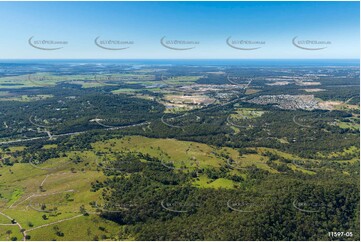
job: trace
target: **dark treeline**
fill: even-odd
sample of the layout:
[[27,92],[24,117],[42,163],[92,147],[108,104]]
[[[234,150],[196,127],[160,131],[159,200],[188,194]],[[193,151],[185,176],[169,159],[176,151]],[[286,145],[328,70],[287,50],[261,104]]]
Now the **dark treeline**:
[[[247,180],[238,179],[239,188],[229,190],[225,189],[201,189],[190,186],[190,181],[202,173],[212,177],[212,172],[202,169],[192,172],[178,172],[164,167],[158,159],[146,155],[132,154],[124,154],[116,163],[111,163],[108,167],[104,167],[104,173],[110,177],[106,181],[93,183],[93,191],[100,189],[105,189],[103,193],[106,203],[102,209],[102,216],[106,218],[127,226],[122,233],[124,239],[131,237],[140,240],[330,240],[328,232],[335,230],[353,232],[353,237],[349,240],[358,240],[359,236],[358,211],[359,189],[355,181],[356,175],[346,178],[338,171],[331,173],[323,172],[315,176],[306,175],[301,173],[284,173],[284,175],[273,175],[255,168],[246,171]],[[231,168],[223,168],[223,173],[228,174]]]

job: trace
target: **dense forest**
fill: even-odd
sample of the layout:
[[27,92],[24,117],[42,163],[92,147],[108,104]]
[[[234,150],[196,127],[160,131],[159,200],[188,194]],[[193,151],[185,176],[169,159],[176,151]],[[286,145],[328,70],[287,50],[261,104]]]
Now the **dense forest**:
[[337,172],[330,173],[326,171],[316,176],[305,175],[301,173],[287,172],[282,175],[273,175],[262,171],[256,168],[247,171],[247,181],[237,176],[231,178],[239,184],[240,189],[235,190],[219,189],[198,189],[190,186],[189,182],[191,178],[203,173],[212,178],[229,176],[230,168],[224,167],[218,172],[198,170],[191,173],[177,172],[168,169],[161,165],[160,161],[154,158],[137,154],[126,154],[118,160],[117,164],[111,164],[103,170],[110,177],[106,181],[93,184],[94,191],[103,187],[108,191],[103,193],[107,202],[102,216],[127,226],[123,237],[132,236],[139,240],[329,240],[328,232],[335,229],[345,231],[355,231],[351,240],[358,240],[358,197],[357,173],[346,179]]

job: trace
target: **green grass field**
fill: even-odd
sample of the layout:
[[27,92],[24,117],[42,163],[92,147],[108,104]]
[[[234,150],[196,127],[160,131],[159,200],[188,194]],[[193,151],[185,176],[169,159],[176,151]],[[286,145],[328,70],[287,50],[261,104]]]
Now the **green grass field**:
[[[146,74],[123,74],[101,75],[54,75],[51,73],[44,73],[40,72],[35,74],[27,75],[23,75],[8,77],[0,77],[0,87],[3,89],[11,89],[18,88],[37,87],[42,86],[44,87],[49,86],[53,86],[60,82],[64,82],[81,85],[84,88],[98,87],[104,85],[114,85],[124,83],[144,83],[149,84],[149,80],[150,81],[154,80],[154,75]],[[3,91],[0,95],[0,97],[6,95]]]
[[238,120],[247,119],[251,119],[260,117],[266,112],[262,111],[248,108],[238,108],[234,111],[236,112],[235,114],[231,114],[231,118],[234,119]]
[[[26,163],[16,163],[12,166],[0,166],[0,206],[3,213],[13,218],[25,229],[31,240],[104,240],[121,238],[122,226],[105,220],[99,216],[96,208],[92,207],[89,203],[94,201],[98,204],[104,204],[100,190],[91,193],[91,183],[97,181],[104,181],[106,177],[98,166],[106,156],[108,161],[116,160],[115,153],[120,152],[138,152],[159,158],[165,164],[172,163],[176,169],[181,169],[185,171],[191,171],[197,168],[219,168],[228,164],[232,166],[231,175],[238,175],[247,180],[245,170],[252,166],[274,173],[279,172],[266,164],[268,159],[263,153],[270,152],[287,159],[304,160],[296,156],[270,148],[253,148],[256,153],[241,155],[237,149],[225,147],[215,147],[200,143],[170,139],[148,138],[140,136],[127,136],[123,138],[99,141],[92,144],[92,149],[88,151],[76,151],[66,152],[66,157],[48,159],[44,164],[37,164],[36,160],[32,160],[32,164]],[[192,180],[193,187],[215,189],[235,189],[238,184],[233,181],[225,178],[209,179],[206,174],[202,174]],[[8,225],[11,221],[7,218],[0,215],[0,240],[8,240],[13,238],[22,239],[18,226]],[[291,169],[310,174],[316,173],[292,164],[287,164]],[[353,153],[359,150],[355,147],[344,151],[344,153]],[[23,150],[23,146],[10,147],[10,151]],[[90,216],[83,216],[80,210],[82,205]],[[42,149],[49,149],[57,147],[56,145],[45,145]],[[230,159],[234,160],[232,164],[228,163]],[[3,149],[0,154],[5,157]]]

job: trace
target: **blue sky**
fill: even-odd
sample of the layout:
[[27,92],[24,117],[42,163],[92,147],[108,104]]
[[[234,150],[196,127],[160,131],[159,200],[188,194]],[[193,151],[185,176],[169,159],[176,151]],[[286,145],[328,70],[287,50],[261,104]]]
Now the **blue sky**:
[[[286,59],[359,58],[360,47],[359,2],[0,2],[0,27],[2,34],[0,40],[0,59],[29,59],[33,58],[58,59],[84,59],[88,58],[117,59],[179,59],[205,59],[209,58],[232,59]],[[94,40],[99,35],[103,39],[130,41],[135,42],[128,49],[116,51],[99,48],[94,44]],[[30,46],[27,40],[32,36],[37,40],[59,40],[68,42],[62,49],[50,51],[39,50]],[[160,44],[160,40],[164,35],[167,40],[187,40],[199,42],[194,48],[189,50],[179,51],[166,48]],[[292,44],[292,39],[297,36],[301,40],[331,41],[325,49],[313,51],[297,48]],[[229,47],[225,41],[230,35],[232,40],[262,41],[261,45],[246,45],[261,47],[255,50],[240,50]],[[308,46],[312,48],[326,45]]]

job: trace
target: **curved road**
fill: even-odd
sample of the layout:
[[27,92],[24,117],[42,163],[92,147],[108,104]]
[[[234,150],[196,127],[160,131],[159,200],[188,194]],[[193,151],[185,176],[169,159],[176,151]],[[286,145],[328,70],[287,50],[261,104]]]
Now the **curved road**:
[[20,228],[19,229],[23,236],[23,241],[26,241],[26,236],[27,236],[25,228],[23,231],[23,228],[16,220],[5,214],[1,212],[0,211],[0,215],[2,215],[7,218],[11,221],[15,221],[17,223],[13,224],[16,225]]
[[[49,138],[49,136],[40,136],[42,137],[37,137],[25,139],[19,139],[15,140],[7,141],[0,142],[0,145],[7,144],[17,143],[22,142],[35,140],[39,140],[47,138]],[[104,130],[114,130],[127,128],[132,127],[141,126],[151,123],[147,121],[142,123],[124,126],[114,127],[103,129]],[[76,132],[67,133],[63,134],[53,135],[51,136],[52,138],[68,136],[75,135],[83,134],[92,131],[96,130],[94,128],[93,130],[89,130]]]

